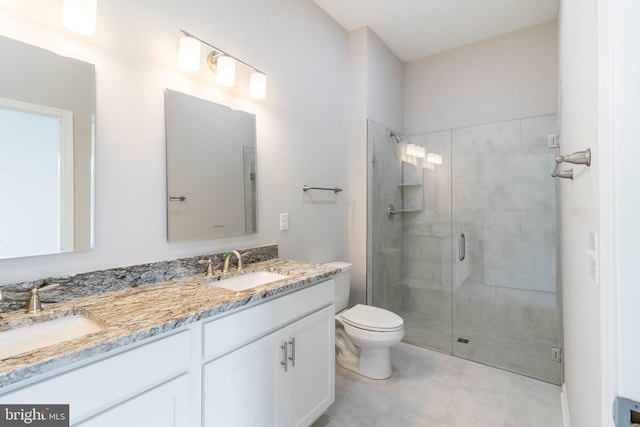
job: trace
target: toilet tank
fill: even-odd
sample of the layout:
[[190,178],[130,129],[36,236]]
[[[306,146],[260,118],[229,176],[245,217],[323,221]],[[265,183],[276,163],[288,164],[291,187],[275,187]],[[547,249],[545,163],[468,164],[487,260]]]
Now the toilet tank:
[[353,264],[345,262],[336,261],[332,262],[326,263],[323,265],[339,268],[342,270],[334,276],[336,284],[335,285],[335,312],[337,313],[344,309],[348,306],[350,291],[350,277],[352,265]]

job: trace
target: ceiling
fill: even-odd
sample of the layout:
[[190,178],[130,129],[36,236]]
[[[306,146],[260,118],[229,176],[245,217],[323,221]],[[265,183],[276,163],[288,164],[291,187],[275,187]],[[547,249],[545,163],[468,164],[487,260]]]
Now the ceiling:
[[313,0],[348,31],[367,26],[376,33],[395,54],[404,62],[410,61],[443,51],[552,20],[557,17],[559,0]]

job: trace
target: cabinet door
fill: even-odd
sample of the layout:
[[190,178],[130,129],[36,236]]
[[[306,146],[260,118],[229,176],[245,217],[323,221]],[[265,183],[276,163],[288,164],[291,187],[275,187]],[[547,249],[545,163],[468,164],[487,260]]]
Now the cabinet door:
[[289,388],[288,399],[291,405],[290,410],[291,421],[286,425],[303,426],[308,426],[325,411],[333,402],[335,398],[335,312],[333,304],[290,325],[287,329],[291,357],[287,380]]
[[284,354],[280,348],[282,332],[277,331],[266,336],[205,365],[203,375],[203,427],[227,427],[232,426],[245,427],[249,426],[274,427],[278,426],[278,408],[281,403],[282,389],[281,373],[283,368],[280,364]]
[[91,418],[108,408],[115,407],[131,397],[136,396],[188,371],[190,355],[189,348],[191,336],[190,331],[185,330],[180,332],[154,338],[151,342],[93,361],[82,366],[4,394],[0,393],[0,402],[4,404],[31,402],[45,402],[53,404],[70,404],[70,424],[74,425],[79,422]]
[[187,375],[183,375],[124,402],[83,422],[74,425],[85,427],[138,427],[143,426],[166,427],[188,427],[189,421],[189,381]]

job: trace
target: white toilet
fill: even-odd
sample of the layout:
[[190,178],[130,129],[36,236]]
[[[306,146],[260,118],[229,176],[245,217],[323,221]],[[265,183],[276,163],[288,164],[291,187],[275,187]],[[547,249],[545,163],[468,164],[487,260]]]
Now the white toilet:
[[336,331],[336,361],[343,367],[366,377],[374,379],[385,379],[390,377],[392,372],[390,357],[390,347],[400,342],[404,335],[404,326],[403,319],[395,313],[376,307],[359,304],[347,310],[349,297],[351,264],[343,262],[332,262],[325,264],[342,269],[335,277],[336,283],[335,291]]

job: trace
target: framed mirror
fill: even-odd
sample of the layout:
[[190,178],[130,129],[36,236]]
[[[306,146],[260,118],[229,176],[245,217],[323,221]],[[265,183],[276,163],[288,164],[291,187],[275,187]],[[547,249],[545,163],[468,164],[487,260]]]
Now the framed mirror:
[[240,111],[202,99],[171,90],[166,90],[165,102],[166,112],[168,238],[169,242],[225,237],[257,233],[256,123],[254,114]]
[[95,104],[95,67],[91,64],[61,56],[53,52],[8,38],[0,36],[0,50],[3,54],[3,66],[0,75],[0,196],[3,201],[3,208],[0,212],[0,258],[12,258],[89,250],[93,245],[93,159]]

